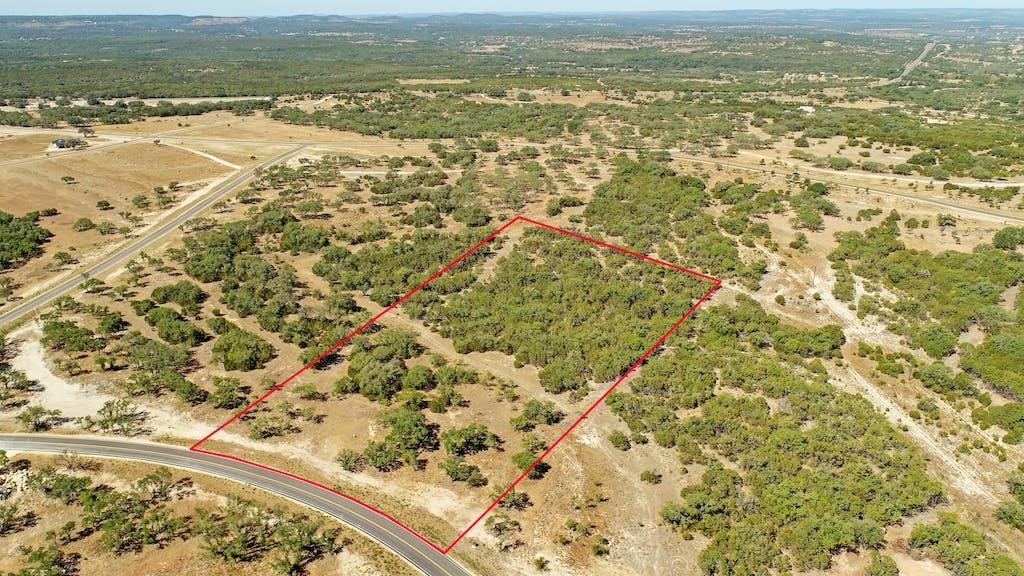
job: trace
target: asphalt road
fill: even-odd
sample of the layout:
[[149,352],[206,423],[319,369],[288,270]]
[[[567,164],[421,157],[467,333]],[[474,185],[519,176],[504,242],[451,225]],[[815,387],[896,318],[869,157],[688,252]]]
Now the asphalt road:
[[256,167],[240,174],[200,200],[190,205],[168,221],[164,222],[97,263],[52,288],[23,301],[13,308],[0,315],[0,327],[10,324],[74,289],[89,278],[97,276],[112,270],[136,254],[174,231],[179,226],[237,189],[251,177],[257,169],[264,169],[289,157],[306,146],[300,145],[279,154]]
[[[1024,224],[1024,217],[992,209],[962,205],[952,201],[934,197],[924,196],[876,188],[859,184],[850,184],[837,180],[810,175],[817,170],[798,166],[787,166],[790,171],[799,173],[808,180],[812,182],[820,182],[833,186],[855,190],[863,190],[869,193],[884,196],[903,199],[919,203],[930,204],[963,213],[993,219],[1002,220],[1006,223]],[[766,173],[774,172],[786,176],[786,171],[778,167],[755,166],[722,160],[710,160],[698,157],[675,153],[673,157],[677,159],[700,164],[715,165],[753,172]]]
[[901,82],[918,67],[921,65],[930,52],[934,49],[937,44],[937,42],[933,40],[928,42],[918,57],[914,60],[906,65],[904,69],[897,77],[878,83],[879,87]]
[[[1007,223],[1024,224],[1024,217],[1006,213],[996,209],[967,206],[937,198],[855,184],[845,183],[839,180],[807,175],[808,179],[815,182],[821,182],[839,187],[865,191],[869,193],[939,206],[967,214],[1002,219]],[[174,133],[184,129],[179,129],[155,135],[127,137],[123,142],[113,142],[70,153],[79,153],[97,149],[101,147],[120,145],[128,142],[161,140],[187,142],[225,142],[247,144],[299,145],[302,147],[330,146],[339,144],[330,142],[304,142],[180,136]],[[760,173],[783,172],[780,168],[740,164],[726,160],[705,158],[688,155],[677,149],[672,151],[676,159],[711,165],[720,165]],[[793,172],[808,173],[825,173],[832,174],[833,172],[793,164],[788,166]],[[46,159],[50,157],[36,157],[20,160],[0,163],[0,167],[11,163],[30,162]],[[934,46],[929,44],[917,59],[923,60]],[[391,146],[391,143],[383,143],[377,144],[360,143],[360,147]],[[0,315],[0,326],[6,324],[5,315]],[[25,133],[31,133],[32,129],[25,129]],[[363,175],[372,171],[358,172]],[[833,174],[841,179],[842,174]],[[971,185],[992,185],[982,183]],[[448,169],[447,173],[457,173]]]
[[276,472],[221,457],[191,451],[186,448],[131,440],[36,434],[10,435],[0,435],[0,448],[9,452],[30,452],[59,453],[67,451],[87,456],[122,459],[152,463],[211,475],[250,485],[317,510],[352,527],[385,546],[427,576],[473,576],[467,570],[396,523],[357,503],[330,491]]

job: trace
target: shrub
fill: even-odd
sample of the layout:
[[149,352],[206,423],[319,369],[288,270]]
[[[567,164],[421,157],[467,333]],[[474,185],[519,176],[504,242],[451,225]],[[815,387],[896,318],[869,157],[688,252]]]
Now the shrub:
[[94,222],[88,218],[84,217],[81,217],[74,222],[73,226],[73,230],[80,232],[90,230],[94,228],[95,226]]

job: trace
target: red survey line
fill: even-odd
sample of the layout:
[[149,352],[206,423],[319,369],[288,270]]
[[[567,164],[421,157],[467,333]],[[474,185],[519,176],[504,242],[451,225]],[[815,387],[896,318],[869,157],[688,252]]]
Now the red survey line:
[[[488,514],[546,457],[629,376],[653,354],[722,284],[721,280],[712,276],[593,238],[520,215],[509,220],[421,283],[369,319],[322,353],[243,408],[189,448],[196,452],[240,462],[282,475],[331,492],[365,508],[395,524],[442,554],[447,554],[456,545]],[[453,541],[443,548],[432,542],[396,518],[381,510],[352,496],[307,478],[239,457],[199,448],[203,443],[241,417],[326,357],[341,348],[354,337],[376,322],[382,317],[460,263],[473,253],[519,221],[521,221],[671,269],[690,274],[714,283],[694,304],[605,391],[539,456],[464,530]]]
[[302,476],[233,455],[192,447],[190,451],[227,459],[256,467],[268,471],[283,475],[321,489],[326,490],[369,510],[378,515],[385,518],[442,554],[446,554],[448,549],[443,549],[386,512],[357,498],[333,488]]
[[510,220],[417,286],[390,305],[383,309],[339,341],[272,388],[190,447],[194,449],[239,418],[324,358],[345,345],[351,339],[373,324],[380,318],[404,302],[409,298],[462,261],[471,254],[494,238],[522,217],[518,216]]
[[543,228],[576,238],[580,240],[610,249],[647,261],[666,267],[691,274],[714,283],[721,284],[721,280],[712,276],[702,273],[698,271],[674,264],[637,252],[568,230],[560,228],[523,216],[517,218]]
[[719,280],[694,303],[681,318],[677,321],[649,348],[598,398],[532,463],[518,476],[492,504],[469,525],[443,552],[447,553],[462,539],[489,513],[546,457],[592,412],[633,372],[649,358],[685,320],[691,316],[696,309],[720,287],[721,281]]

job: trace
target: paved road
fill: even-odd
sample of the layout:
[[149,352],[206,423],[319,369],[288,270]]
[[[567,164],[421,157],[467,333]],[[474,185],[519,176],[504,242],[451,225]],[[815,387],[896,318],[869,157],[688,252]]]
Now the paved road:
[[[799,166],[789,166],[793,172],[798,172],[808,180],[812,182],[820,182],[833,186],[855,190],[863,190],[869,193],[903,199],[919,203],[929,204],[946,208],[959,212],[992,219],[1001,220],[1008,223],[1024,224],[1024,217],[1007,213],[994,209],[966,206],[950,200],[895,191],[875,188],[858,184],[853,184],[831,179],[806,174],[817,169]],[[681,160],[700,164],[715,165],[753,172],[785,174],[779,167],[756,166],[726,161],[706,159],[674,152],[674,158]]]
[[[1013,215],[993,209],[965,206],[946,200],[860,185],[849,184],[841,181],[819,177],[808,177],[812,181],[822,182],[839,187],[864,190],[870,193],[935,205],[961,212],[990,218],[996,218],[1015,223],[1024,223],[1024,217]],[[172,131],[158,135],[129,137],[126,141],[151,141],[163,138],[170,140],[199,143],[216,142],[252,144],[299,145],[303,147],[332,146],[344,144],[336,142],[303,142],[182,136],[172,135]],[[671,150],[677,159],[711,165],[720,165],[755,172],[767,173],[780,171],[778,167],[773,168],[762,166],[747,165],[715,159],[685,155],[680,149]],[[810,167],[787,163],[794,171],[807,172],[832,172]],[[362,142],[359,147],[388,147],[393,144],[384,142],[379,144]],[[923,60],[934,47],[934,42],[928,44],[917,60]],[[36,161],[46,157],[36,157],[12,162]],[[370,173],[375,171],[352,171],[353,175]],[[972,186],[993,185],[990,183],[967,183]],[[0,314],[0,327],[5,324],[4,316]],[[113,142],[102,146],[118,145],[123,142]],[[870,174],[858,174],[858,176],[875,177]],[[449,173],[458,173],[458,171],[445,170]],[[27,134],[33,129],[24,129]]]
[[249,179],[257,169],[264,169],[293,155],[306,146],[299,145],[277,155],[255,168],[243,172],[200,200],[190,205],[169,220],[157,226],[140,237],[97,263],[52,288],[25,300],[13,308],[0,315],[0,327],[11,323],[33,312],[37,309],[66,294],[90,278],[111,271],[142,250],[173,232],[182,224],[237,189]]
[[906,65],[903,71],[897,77],[879,82],[875,85],[880,86],[885,86],[903,81],[907,76],[920,66],[928,55],[936,46],[936,41],[929,41],[926,45],[920,55],[914,60]]
[[365,507],[330,491],[276,472],[217,456],[191,451],[185,448],[130,440],[35,434],[11,435],[0,435],[0,448],[9,451],[56,453],[67,451],[88,456],[123,459],[158,464],[216,476],[253,486],[319,511],[353,527],[394,552],[426,576],[473,576],[465,568],[392,521]]

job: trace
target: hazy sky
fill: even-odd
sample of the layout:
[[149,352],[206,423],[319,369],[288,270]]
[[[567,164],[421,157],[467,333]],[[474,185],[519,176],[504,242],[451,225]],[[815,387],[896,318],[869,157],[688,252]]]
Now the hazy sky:
[[235,0],[147,0],[142,2],[119,0],[40,0],[32,2],[19,2],[8,0],[0,8],[1,15],[122,14],[250,15],[337,14],[455,12],[551,12],[614,11],[797,8],[1021,8],[1024,4],[1019,0],[634,0],[627,2],[620,0],[386,0],[364,1],[294,0],[287,1]]

